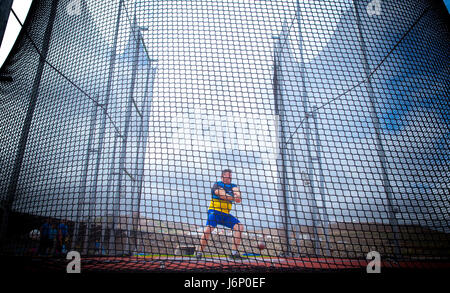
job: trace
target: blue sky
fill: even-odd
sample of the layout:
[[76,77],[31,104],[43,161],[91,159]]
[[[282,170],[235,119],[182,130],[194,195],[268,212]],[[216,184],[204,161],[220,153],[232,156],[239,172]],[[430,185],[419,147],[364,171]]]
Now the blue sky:
[[444,2],[446,6],[448,11],[450,12],[450,0],[444,0]]

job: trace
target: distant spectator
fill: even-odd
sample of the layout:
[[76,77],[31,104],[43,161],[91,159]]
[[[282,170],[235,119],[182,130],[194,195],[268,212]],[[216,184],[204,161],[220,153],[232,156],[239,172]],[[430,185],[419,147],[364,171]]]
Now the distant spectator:
[[57,238],[57,236],[58,232],[56,223],[52,223],[50,227],[49,234],[49,240],[48,245],[49,245],[48,249],[50,254],[52,255],[54,252],[55,245]]
[[40,240],[38,252],[39,255],[43,256],[47,255],[50,244],[50,231],[51,227],[50,223],[50,219],[48,217],[42,225],[40,229]]
[[65,220],[62,220],[59,224],[57,228],[57,235],[56,250],[57,254],[63,254],[67,252],[67,248],[66,248],[68,236],[68,227]]

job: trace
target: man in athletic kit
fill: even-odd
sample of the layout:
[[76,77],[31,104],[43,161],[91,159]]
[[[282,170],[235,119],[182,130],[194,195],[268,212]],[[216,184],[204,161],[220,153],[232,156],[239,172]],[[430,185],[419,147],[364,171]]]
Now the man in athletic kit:
[[237,250],[241,240],[241,234],[244,228],[240,221],[230,214],[233,202],[236,203],[241,203],[241,194],[237,185],[231,183],[232,171],[228,169],[222,171],[222,181],[216,182],[213,186],[211,191],[212,199],[209,207],[206,227],[200,241],[200,245],[196,255],[200,259],[203,255],[203,251],[212,232],[218,225],[221,225],[229,228],[233,230],[233,241],[231,258],[236,259],[240,259],[241,257]]

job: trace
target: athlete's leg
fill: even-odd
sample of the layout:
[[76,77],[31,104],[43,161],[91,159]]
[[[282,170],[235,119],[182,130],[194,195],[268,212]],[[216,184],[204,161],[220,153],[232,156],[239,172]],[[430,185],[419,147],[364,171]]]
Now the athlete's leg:
[[204,231],[202,236],[200,242],[199,252],[203,252],[204,249],[207,244],[208,239],[209,239],[212,232],[215,228],[216,227],[208,226],[207,226]]
[[238,246],[240,245],[242,233],[244,229],[244,226],[240,223],[238,223],[234,225],[233,230],[233,242],[232,249],[233,251],[237,251]]

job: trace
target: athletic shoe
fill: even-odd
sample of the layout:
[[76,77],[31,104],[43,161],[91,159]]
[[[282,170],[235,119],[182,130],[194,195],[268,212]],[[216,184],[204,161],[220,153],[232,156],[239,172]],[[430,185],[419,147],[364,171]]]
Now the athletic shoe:
[[234,260],[240,260],[244,258],[238,253],[234,254],[231,254],[229,257]]

